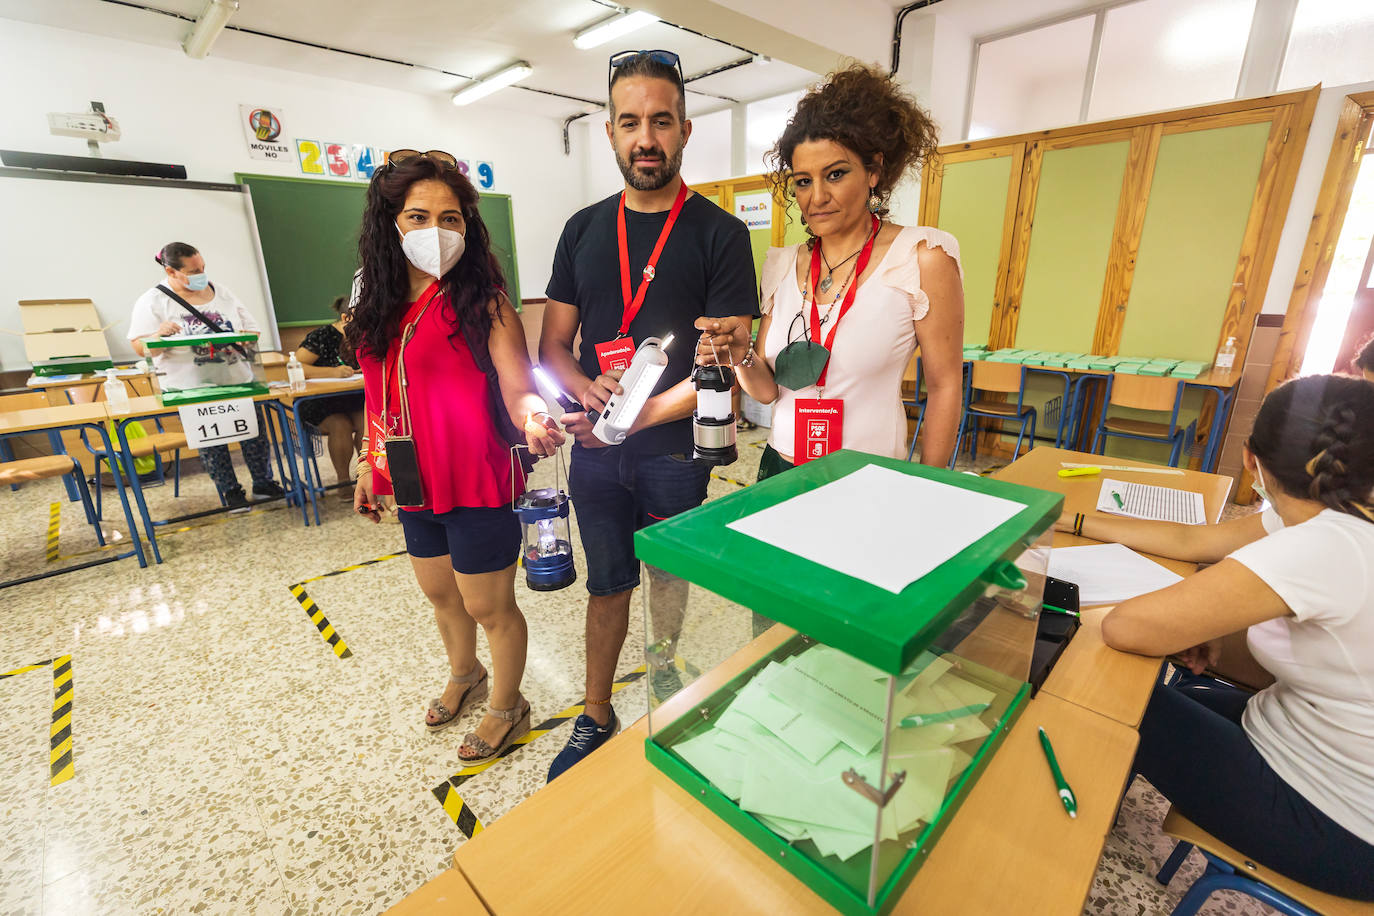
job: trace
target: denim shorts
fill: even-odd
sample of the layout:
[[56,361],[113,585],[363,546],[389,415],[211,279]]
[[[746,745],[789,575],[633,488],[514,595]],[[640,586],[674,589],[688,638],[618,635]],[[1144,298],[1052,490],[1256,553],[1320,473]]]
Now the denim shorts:
[[477,575],[505,570],[518,560],[521,543],[520,525],[510,506],[496,508],[482,507],[460,507],[438,514],[426,509],[401,509],[399,515],[409,555],[416,558],[430,558],[447,555],[455,572],[466,575]]
[[621,446],[595,449],[573,448],[569,484],[587,565],[587,589],[592,595],[607,596],[631,590],[640,583],[640,566],[634,552],[634,531],[698,506],[706,499],[709,467],[679,455],[639,455]]

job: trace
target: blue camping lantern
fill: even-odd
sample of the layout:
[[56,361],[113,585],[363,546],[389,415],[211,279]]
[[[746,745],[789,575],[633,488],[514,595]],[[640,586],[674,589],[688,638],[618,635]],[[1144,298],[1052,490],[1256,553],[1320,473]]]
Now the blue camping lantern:
[[522,526],[522,559],[529,588],[536,591],[553,591],[567,587],[576,581],[570,534],[570,501],[559,480],[566,478],[561,449],[555,457],[555,486],[529,490],[514,500],[513,508]]

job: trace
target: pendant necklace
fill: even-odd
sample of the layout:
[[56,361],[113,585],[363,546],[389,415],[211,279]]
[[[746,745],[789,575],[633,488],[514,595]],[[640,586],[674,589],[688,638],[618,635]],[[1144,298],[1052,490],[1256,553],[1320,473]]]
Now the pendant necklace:
[[827,269],[827,275],[819,281],[817,292],[820,294],[826,294],[833,285],[833,273],[850,260],[857,256],[862,249],[857,250],[849,256],[838,263],[833,267],[829,265],[828,261],[825,257],[822,243],[821,248],[821,257]]

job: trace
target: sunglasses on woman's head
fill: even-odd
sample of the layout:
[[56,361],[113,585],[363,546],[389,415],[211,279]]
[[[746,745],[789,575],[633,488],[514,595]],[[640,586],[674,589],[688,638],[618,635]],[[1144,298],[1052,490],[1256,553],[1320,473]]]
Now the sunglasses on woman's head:
[[449,153],[439,150],[431,150],[423,152],[411,149],[400,149],[388,152],[386,161],[379,171],[384,171],[416,159],[429,159],[438,163],[447,168],[458,169],[457,159]]

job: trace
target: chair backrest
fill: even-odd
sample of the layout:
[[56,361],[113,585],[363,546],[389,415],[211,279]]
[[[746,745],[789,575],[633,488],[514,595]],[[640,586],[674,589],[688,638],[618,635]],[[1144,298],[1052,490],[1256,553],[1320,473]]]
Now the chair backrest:
[[4,395],[0,395],[0,412],[7,412],[48,407],[50,403],[46,393],[41,391],[33,391]]
[[1114,406],[1143,410],[1172,411],[1180,394],[1182,382],[1178,379],[1124,374],[1115,374],[1111,383],[1109,403]]
[[980,361],[974,361],[972,365],[971,385],[974,390],[1007,393],[1015,393],[1020,392],[1022,385],[1023,366],[1015,363],[999,363]]

